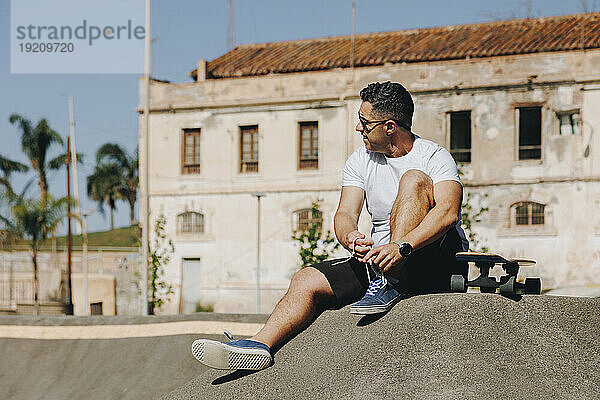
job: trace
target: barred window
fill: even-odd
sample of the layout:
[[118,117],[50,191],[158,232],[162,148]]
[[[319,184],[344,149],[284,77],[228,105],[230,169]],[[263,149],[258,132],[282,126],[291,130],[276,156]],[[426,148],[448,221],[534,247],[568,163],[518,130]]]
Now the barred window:
[[90,314],[93,315],[103,315],[103,303],[101,302],[97,302],[95,303],[90,303]]
[[184,129],[183,132],[182,148],[181,161],[181,174],[196,174],[200,173],[200,128],[194,128],[192,129]]
[[178,233],[204,233],[204,215],[200,213],[194,212],[185,212],[178,215]]
[[464,162],[466,163],[471,162],[471,111],[462,111],[458,112],[449,112],[450,124],[450,151],[452,155],[457,162]]
[[318,169],[318,122],[303,122],[299,124],[300,133],[299,136],[299,162],[298,169]]
[[241,144],[240,159],[240,172],[258,172],[259,151],[258,134],[258,126],[254,125],[255,126],[244,126],[240,127]]
[[305,231],[309,230],[312,225],[316,224],[322,224],[323,220],[321,211],[314,211],[314,213],[312,209],[302,209],[294,212],[294,231]]
[[544,217],[545,205],[543,204],[532,202],[521,202],[514,205],[515,209],[515,225],[543,225],[545,221],[544,222]]

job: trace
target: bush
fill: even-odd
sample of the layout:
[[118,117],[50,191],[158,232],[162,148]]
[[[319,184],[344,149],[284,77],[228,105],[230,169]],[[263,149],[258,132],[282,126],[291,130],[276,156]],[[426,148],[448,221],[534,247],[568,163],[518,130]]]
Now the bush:
[[323,228],[322,215],[320,209],[320,202],[323,200],[318,200],[312,203],[311,212],[312,219],[319,221],[314,223],[306,230],[293,231],[292,239],[298,242],[299,248],[299,255],[301,259],[301,268],[307,267],[318,263],[327,260],[334,251],[340,247],[329,230],[323,233]]
[[213,305],[210,304],[206,305],[201,304],[203,303],[198,302],[197,304],[196,302],[195,312],[214,312],[214,309]]

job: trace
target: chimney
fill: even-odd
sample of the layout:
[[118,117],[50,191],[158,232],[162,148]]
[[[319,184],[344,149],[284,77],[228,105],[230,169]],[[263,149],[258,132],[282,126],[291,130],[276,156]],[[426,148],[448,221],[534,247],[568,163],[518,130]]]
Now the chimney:
[[200,59],[198,62],[198,66],[196,72],[196,81],[202,81],[206,80],[206,76],[207,62],[206,60]]

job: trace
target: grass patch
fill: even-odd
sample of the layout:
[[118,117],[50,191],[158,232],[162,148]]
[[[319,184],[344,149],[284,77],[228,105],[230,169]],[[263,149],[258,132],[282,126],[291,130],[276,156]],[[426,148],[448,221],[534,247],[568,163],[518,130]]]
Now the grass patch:
[[[94,232],[88,233],[88,246],[93,247],[140,247],[140,229],[136,224],[128,227],[118,228],[113,230]],[[83,234],[79,235],[72,235],[72,242],[74,247],[79,247],[83,245]],[[67,243],[66,236],[56,237],[56,246],[61,247],[66,246]],[[49,239],[43,244],[46,246],[51,246],[53,240]],[[18,243],[24,245],[28,245],[31,241],[25,240]]]

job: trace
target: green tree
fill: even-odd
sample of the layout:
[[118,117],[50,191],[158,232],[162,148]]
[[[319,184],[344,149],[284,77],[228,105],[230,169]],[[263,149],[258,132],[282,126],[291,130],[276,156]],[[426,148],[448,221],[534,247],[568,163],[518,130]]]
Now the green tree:
[[22,150],[29,160],[32,169],[37,173],[40,192],[41,205],[44,205],[48,196],[47,170],[52,169],[58,169],[65,164],[65,155],[61,154],[48,161],[50,147],[57,145],[63,146],[63,141],[59,134],[50,127],[46,119],[42,118],[34,128],[30,121],[18,114],[12,114],[9,118],[10,123],[14,125],[17,124],[21,131],[21,144]]
[[[477,232],[473,229],[473,225],[482,221],[482,217],[488,212],[489,208],[487,207],[478,207],[474,208],[472,204],[473,200],[472,193],[467,192],[462,205],[462,226],[469,241],[470,245],[470,251],[481,252],[487,252],[488,248],[482,245],[482,240]],[[487,198],[487,193],[482,196]]]
[[23,239],[28,239],[34,271],[34,314],[37,315],[39,310],[39,290],[38,267],[38,254],[40,248],[48,234],[53,233],[66,214],[67,198],[54,199],[50,196],[46,196],[45,200],[28,198],[22,195],[10,194],[4,194],[5,198],[7,202],[9,211],[9,217],[0,216],[0,222],[3,231],[7,232],[12,237]]
[[174,251],[174,247],[171,240],[168,237],[165,232],[166,218],[162,213],[155,223],[154,230],[155,236],[152,248],[150,250],[151,264],[149,274],[149,278],[150,298],[148,302],[149,309],[148,312],[151,316],[166,303],[165,302],[170,300],[169,295],[174,293],[172,286],[164,280],[164,267],[169,262]]
[[[465,195],[463,199],[461,214],[462,223],[462,227],[469,242],[469,250],[477,252],[487,252],[488,248],[481,245],[482,240],[474,228],[474,224],[480,223],[485,214],[489,211],[489,208],[480,206],[476,207],[473,206],[474,200],[473,194],[469,191],[465,190]],[[458,164],[458,169],[459,175],[463,178],[462,164]],[[483,198],[487,198],[488,194],[482,194]]]
[[119,166],[113,163],[96,165],[93,174],[87,177],[87,192],[89,197],[93,200],[97,201],[100,212],[104,215],[104,203],[109,207],[110,217],[110,230],[114,229],[114,211],[116,208],[116,200],[120,198],[120,190],[123,185],[123,178],[120,174],[120,170]]
[[137,191],[139,183],[138,169],[139,157],[137,148],[133,153],[128,153],[124,148],[117,144],[113,143],[107,143],[99,148],[96,155],[98,165],[109,164],[115,164],[119,169],[119,175],[121,176],[122,184],[118,190],[120,198],[128,202],[130,210],[130,222],[132,226],[135,220],[135,214],[134,210],[137,199]]
[[299,253],[302,263],[302,268],[321,262],[328,259],[333,251],[339,248],[340,244],[336,242],[330,230],[323,232],[322,214],[320,210],[320,200],[313,202],[310,210],[311,220],[315,221],[309,225],[308,229],[300,230],[296,230],[291,237],[299,243]]

